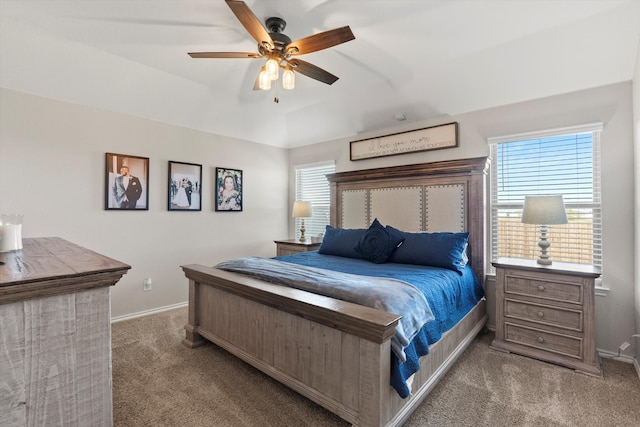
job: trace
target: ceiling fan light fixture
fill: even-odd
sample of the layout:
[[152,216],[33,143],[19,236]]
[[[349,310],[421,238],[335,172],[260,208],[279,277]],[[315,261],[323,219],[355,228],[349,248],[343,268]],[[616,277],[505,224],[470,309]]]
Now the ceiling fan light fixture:
[[338,77],[308,62],[291,58],[292,56],[311,53],[330,48],[356,39],[349,26],[345,26],[313,34],[294,41],[283,32],[286,26],[286,21],[279,17],[270,17],[265,20],[266,27],[261,23],[244,1],[238,0],[225,0],[226,4],[252,38],[257,42],[257,53],[251,52],[193,52],[187,53],[193,58],[259,58],[266,60],[262,67],[257,79],[253,83],[254,90],[270,90],[274,80],[278,86],[279,69],[283,67],[283,89],[294,89],[295,83],[294,67],[296,72],[325,84],[330,85],[337,81]]
[[271,57],[267,61],[265,65],[267,74],[268,74],[270,79],[273,80],[277,80],[279,77],[279,63],[275,58]]
[[263,66],[259,74],[258,81],[258,86],[260,90],[270,90],[271,88],[271,79],[267,71],[265,66]]
[[293,71],[290,67],[287,67],[283,73],[283,80],[282,82],[283,88],[289,90],[294,89],[295,85],[295,75]]

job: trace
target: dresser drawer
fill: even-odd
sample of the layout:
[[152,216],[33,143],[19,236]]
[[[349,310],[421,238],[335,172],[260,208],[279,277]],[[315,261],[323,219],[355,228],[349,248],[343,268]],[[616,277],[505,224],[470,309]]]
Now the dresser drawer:
[[507,341],[550,352],[578,359],[582,359],[582,339],[574,337],[543,331],[537,329],[506,323],[505,326],[505,341]]
[[519,319],[543,325],[558,327],[580,332],[583,331],[583,315],[582,311],[578,310],[563,309],[542,304],[538,304],[509,299],[505,299],[505,303],[504,314],[506,318]]
[[583,303],[583,291],[581,283],[575,283],[545,280],[538,278],[524,277],[514,274],[509,274],[505,274],[505,285],[504,289],[506,294],[530,296],[553,301],[566,302],[581,304]]

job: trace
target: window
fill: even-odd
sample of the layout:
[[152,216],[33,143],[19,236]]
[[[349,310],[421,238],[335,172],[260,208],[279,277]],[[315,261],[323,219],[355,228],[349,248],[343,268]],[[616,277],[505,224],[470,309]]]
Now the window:
[[602,268],[600,173],[600,158],[599,141],[602,123],[577,127],[494,138],[489,138],[492,162],[491,185],[491,218],[492,260],[501,257],[511,257],[537,259],[541,251],[537,244],[540,234],[540,226],[521,223],[522,209],[525,195],[563,195],[569,224],[550,225],[548,235],[551,246],[548,253],[552,260],[596,265]]
[[[335,165],[332,161],[331,163],[325,163],[299,166],[295,167],[296,178],[295,181],[295,199],[312,202],[313,216],[310,218],[305,218],[305,235],[309,238],[325,232],[326,227],[330,222],[330,187],[325,175],[335,173]],[[300,237],[299,233],[301,222],[301,218],[295,218],[296,239]]]

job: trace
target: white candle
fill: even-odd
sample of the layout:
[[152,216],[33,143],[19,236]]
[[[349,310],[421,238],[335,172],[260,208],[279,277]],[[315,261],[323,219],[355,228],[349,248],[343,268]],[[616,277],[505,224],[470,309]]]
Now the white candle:
[[4,225],[0,225],[0,252],[5,252],[22,249],[22,224],[8,224]]

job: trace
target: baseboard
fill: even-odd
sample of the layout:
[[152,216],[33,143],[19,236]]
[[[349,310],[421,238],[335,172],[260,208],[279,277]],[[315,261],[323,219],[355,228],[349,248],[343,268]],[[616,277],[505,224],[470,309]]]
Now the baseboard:
[[117,322],[129,320],[159,313],[171,310],[188,306],[188,301],[180,303],[171,305],[152,309],[130,314],[121,316],[111,317],[111,323],[117,323]]
[[632,364],[636,367],[636,371],[640,373],[638,370],[638,360],[633,357],[629,355],[620,354],[600,349],[597,349],[597,353],[603,358],[612,359],[626,363]]

